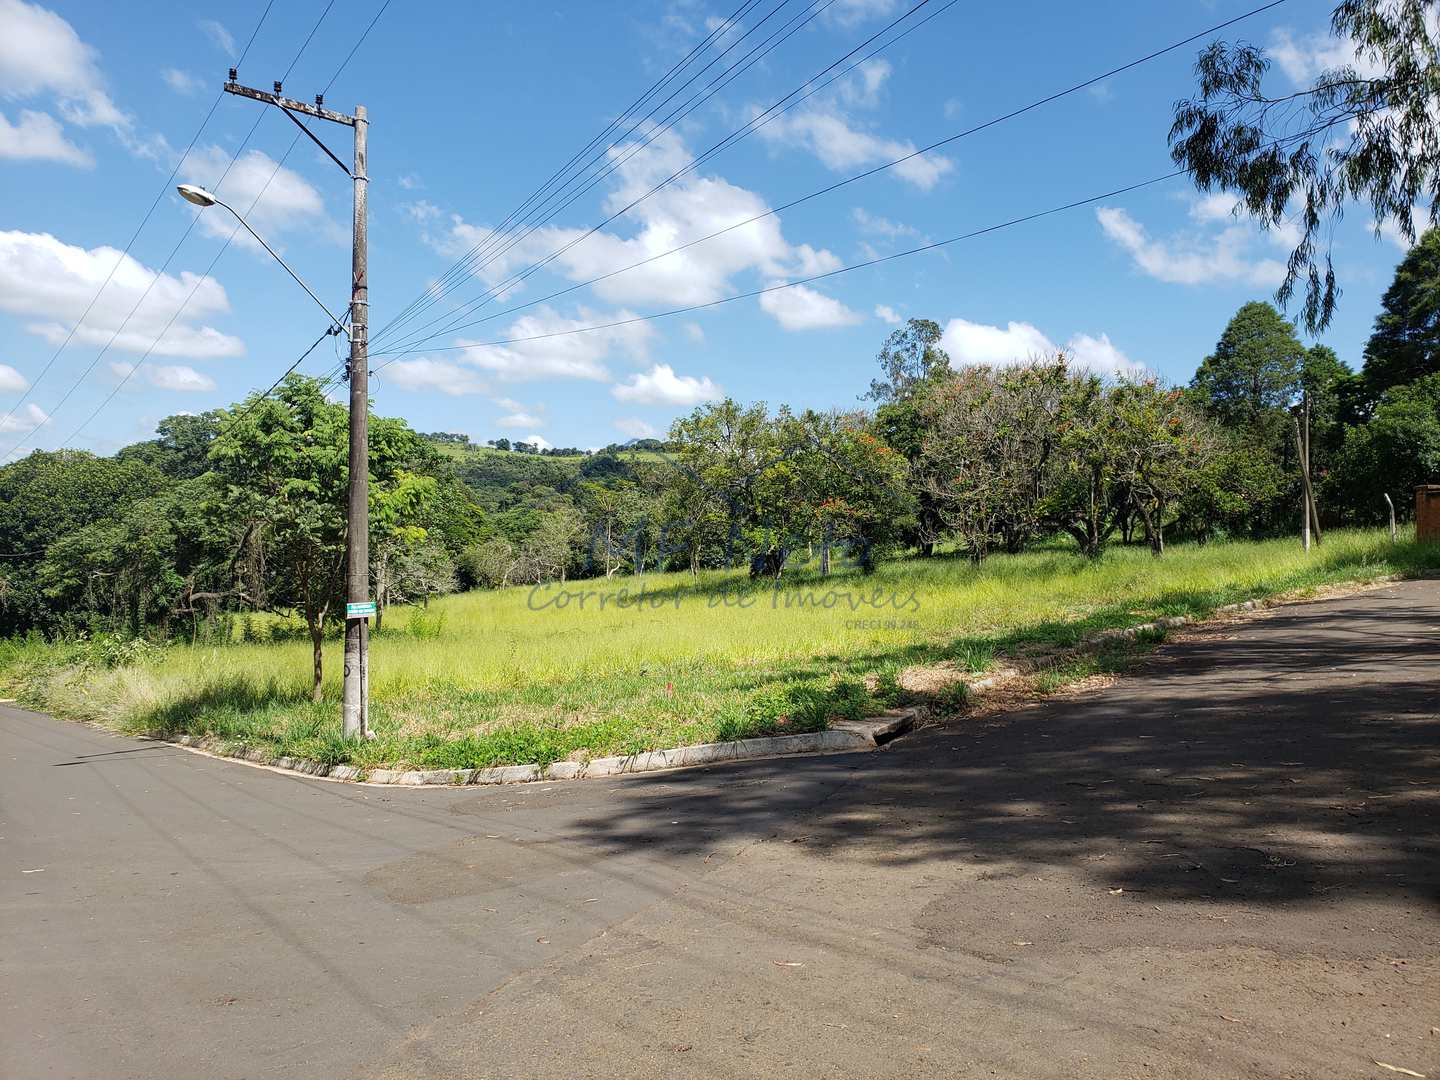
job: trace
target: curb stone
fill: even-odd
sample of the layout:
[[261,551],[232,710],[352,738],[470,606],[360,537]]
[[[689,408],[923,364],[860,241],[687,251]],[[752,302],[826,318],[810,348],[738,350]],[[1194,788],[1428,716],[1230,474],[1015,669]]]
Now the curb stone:
[[256,748],[225,754],[216,741],[183,734],[164,740],[211,756],[236,759],[273,769],[329,780],[402,787],[485,785],[608,777],[735,761],[795,755],[875,750],[912,727],[918,711],[912,708],[890,711],[877,717],[857,721],[841,720],[825,731],[706,744],[645,752],[626,756],[599,758],[585,762],[563,761],[544,767],[530,764],[474,769],[402,770],[367,770],[351,765],[328,765],[317,761],[287,756],[273,757]]
[[[826,731],[688,746],[578,762],[562,760],[545,767],[530,764],[471,769],[407,770],[366,770],[360,767],[284,756],[273,758],[259,748],[223,753],[217,741],[187,735],[158,738],[211,756],[241,760],[260,766],[333,781],[407,787],[521,783],[608,777],[728,762],[795,755],[852,752],[876,749],[914,727],[920,708],[897,709],[863,720],[837,720]],[[1133,640],[1143,633],[1180,627],[1202,621],[1188,616],[1172,616],[1126,628],[1108,630],[1082,638],[1081,644],[1097,644],[1114,640]],[[970,693],[988,691],[1014,674],[1004,671],[965,684]],[[1253,599],[1214,608],[1213,615],[1257,610],[1271,605]]]

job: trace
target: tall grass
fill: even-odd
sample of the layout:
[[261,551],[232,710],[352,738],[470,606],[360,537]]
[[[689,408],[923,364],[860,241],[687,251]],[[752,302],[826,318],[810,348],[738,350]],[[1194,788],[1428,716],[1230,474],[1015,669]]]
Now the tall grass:
[[176,644],[130,665],[108,668],[79,664],[62,646],[15,642],[0,646],[0,677],[26,702],[61,715],[103,722],[123,730],[212,736],[223,743],[364,765],[477,766],[638,751],[671,745],[824,727],[829,717],[879,710],[906,666],[943,662],[980,671],[996,658],[1034,644],[1068,645],[1090,632],[1176,614],[1203,615],[1226,603],[1440,566],[1440,549],[1408,542],[1395,545],[1380,531],[1340,531],[1307,557],[1293,540],[1176,545],[1161,560],[1138,548],[1115,548],[1093,563],[1059,547],[972,564],[955,558],[886,562],[873,574],[796,575],[778,589],[735,573],[662,574],[463,594],[387,613],[384,632],[372,637],[371,686],[375,739],[363,745],[345,744],[338,734],[339,642],[327,646],[325,702],[309,702],[309,645],[303,641],[215,646]]

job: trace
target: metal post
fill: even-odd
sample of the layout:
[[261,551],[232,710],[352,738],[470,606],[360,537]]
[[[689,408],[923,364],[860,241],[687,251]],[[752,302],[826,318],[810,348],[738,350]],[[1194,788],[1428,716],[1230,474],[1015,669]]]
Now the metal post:
[[[348,372],[350,387],[349,444],[349,492],[347,514],[347,555],[346,598],[348,604],[359,604],[369,600],[368,489],[368,404],[367,145],[368,123],[366,109],[357,105],[354,117],[354,192],[350,355]],[[345,738],[368,738],[368,617],[347,615],[345,631],[342,725]]]

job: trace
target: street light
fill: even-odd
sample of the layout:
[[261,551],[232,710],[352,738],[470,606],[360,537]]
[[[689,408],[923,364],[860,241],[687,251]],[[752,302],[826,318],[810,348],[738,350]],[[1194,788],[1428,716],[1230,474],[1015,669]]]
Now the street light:
[[344,327],[341,322],[287,263],[249,224],[235,209],[204,188],[194,184],[182,184],[177,186],[177,192],[188,202],[200,208],[219,206],[229,212],[251,235],[286,271],[325,312],[336,328],[343,331]]

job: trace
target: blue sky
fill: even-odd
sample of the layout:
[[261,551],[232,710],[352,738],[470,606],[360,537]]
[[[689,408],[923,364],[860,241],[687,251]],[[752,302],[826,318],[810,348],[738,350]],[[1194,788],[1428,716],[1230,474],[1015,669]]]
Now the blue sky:
[[[664,431],[673,417],[716,395],[816,407],[852,407],[872,376],[875,352],[898,320],[921,315],[941,322],[956,361],[1001,362],[1063,346],[1094,367],[1186,381],[1240,303],[1272,294],[1288,247],[1231,215],[1225,197],[1201,198],[1181,179],[928,253],[679,317],[582,334],[541,336],[760,289],[1118,188],[1171,171],[1165,140],[1172,102],[1189,93],[1197,44],[911,162],[650,265],[541,304],[533,301],[742,220],[1258,7],[1253,1],[955,4],[845,77],[573,246],[517,286],[507,279],[564,247],[908,10],[895,0],[836,0],[680,123],[638,149],[645,127],[610,153],[607,178],[496,259],[457,280],[409,330],[503,286],[473,317],[489,321],[415,343],[398,331],[372,344],[376,408],[425,429],[588,447]],[[216,22],[189,5],[0,1],[0,417],[0,456],[66,445],[106,452],[149,435],[161,416],[225,405],[267,385],[325,329],[325,316],[266,254],[234,230],[221,209],[199,212],[168,192],[88,314],[83,314],[212,103],[265,5],[232,4]],[[735,8],[691,0],[626,4],[476,5],[440,0],[392,5],[326,96],[332,108],[369,108],[372,329],[394,317]],[[277,111],[226,95],[202,131],[176,177],[209,186],[230,166],[220,193],[238,208],[337,312],[348,301],[350,182]],[[1335,234],[1343,306],[1324,340],[1356,367],[1381,294],[1403,250],[1357,207]],[[1292,0],[1225,33],[1274,48],[1279,87],[1346,56],[1325,34],[1330,5]],[[328,83],[379,0],[337,0],[284,83],[287,93],[306,100]],[[274,4],[241,67],[240,81],[266,88],[290,67],[326,0]],[[675,100],[683,101],[808,4],[793,0]],[[343,339],[326,339],[301,369],[316,375],[334,368]],[[319,131],[347,159],[349,129]],[[779,2],[762,0],[740,22],[748,30]],[[725,32],[707,60],[745,30]]]

